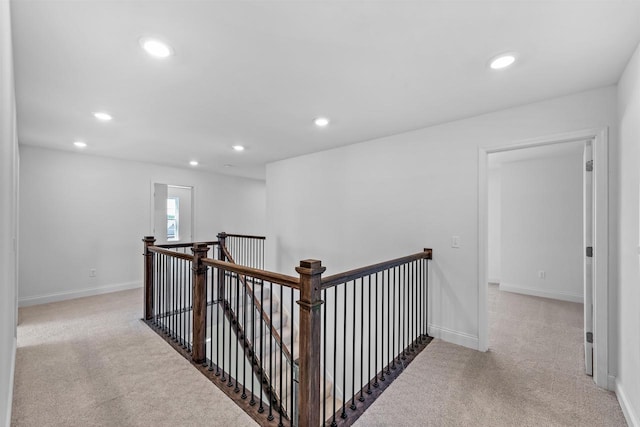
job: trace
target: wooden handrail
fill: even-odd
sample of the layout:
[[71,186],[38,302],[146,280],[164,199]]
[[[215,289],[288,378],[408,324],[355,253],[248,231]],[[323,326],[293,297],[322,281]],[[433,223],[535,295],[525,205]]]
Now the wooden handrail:
[[[245,286],[249,288],[253,297],[256,308],[260,311],[262,318],[267,325],[271,324],[271,334],[284,353],[288,361],[293,365],[292,357],[290,351],[282,341],[282,339],[279,333],[270,320],[269,317],[256,296],[253,287],[245,279],[245,275],[239,274],[238,276],[240,280]],[[229,261],[235,265],[235,262],[225,246],[221,245],[220,247]],[[291,325],[291,332],[293,338],[293,325]],[[264,288],[260,291],[263,292]],[[281,302],[280,301],[282,307],[282,300]],[[292,317],[293,313],[291,313]]]
[[186,260],[191,261],[193,261],[194,256],[189,254],[178,252],[173,251],[157,246],[151,246],[147,249],[151,252],[162,254],[169,256]]
[[216,241],[205,241],[203,242],[179,243],[173,244],[162,244],[156,245],[157,247],[164,248],[176,248],[191,247],[196,244],[205,244],[209,246],[217,245],[219,243]]
[[264,240],[267,238],[264,236],[244,235],[240,234],[233,234],[225,233],[227,237],[233,237],[246,238],[255,239]]
[[322,289],[325,289],[366,276],[374,274],[406,263],[420,259],[432,259],[432,249],[425,249],[424,251],[419,253],[363,267],[340,273],[322,278]]
[[220,269],[237,273],[243,275],[247,275],[257,279],[264,280],[291,288],[300,290],[299,278],[278,273],[253,268],[218,260],[208,258],[204,258],[203,263]]

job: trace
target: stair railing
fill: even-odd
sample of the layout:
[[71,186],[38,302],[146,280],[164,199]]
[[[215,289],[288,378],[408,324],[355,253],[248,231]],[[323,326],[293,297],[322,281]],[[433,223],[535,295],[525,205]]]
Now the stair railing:
[[[412,255],[322,278],[325,267],[317,260],[302,260],[297,268],[298,278],[229,262],[234,259],[224,245],[193,244],[190,255],[171,248],[154,246],[154,237],[145,237],[144,320],[215,383],[261,425],[320,426],[351,425],[431,339],[428,335],[428,262],[432,257],[431,248]],[[290,330],[285,334],[282,305],[286,305],[292,315],[298,305],[299,344],[295,343],[294,319],[289,319]],[[279,318],[274,319],[274,300],[267,301],[264,290],[268,287],[279,296]],[[321,379],[323,371],[332,371],[333,383]],[[208,258],[210,247],[218,247],[218,259]],[[295,363],[286,364],[286,359],[298,362],[299,374],[296,379]],[[279,342],[273,339],[274,330],[280,338]],[[331,402],[324,402],[329,394]]]

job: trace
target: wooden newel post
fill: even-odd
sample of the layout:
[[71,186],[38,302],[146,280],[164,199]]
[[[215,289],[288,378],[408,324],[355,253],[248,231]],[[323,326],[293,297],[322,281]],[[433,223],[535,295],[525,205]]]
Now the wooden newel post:
[[149,251],[149,247],[153,245],[156,241],[154,236],[146,236],[141,240],[145,243],[143,257],[144,255],[144,319],[149,320],[153,318],[153,286],[154,276],[153,278],[154,270],[154,252]]
[[320,308],[323,303],[321,299],[321,275],[327,269],[317,260],[302,260],[296,270],[300,276],[300,300],[298,300],[300,316],[300,355],[299,360],[300,372],[299,395],[299,427],[316,427],[320,425],[321,415],[320,382],[321,325],[321,315]]
[[195,363],[203,363],[206,359],[206,318],[207,296],[206,285],[207,267],[203,264],[202,259],[205,258],[209,249],[206,244],[194,244],[192,251],[194,255],[192,266],[193,306],[193,329],[192,358]]
[[[224,298],[224,294],[225,286],[224,288],[225,276],[225,270],[218,268],[217,270],[218,292],[218,301],[222,301]],[[218,241],[219,252],[218,253],[218,260],[223,261],[227,261],[223,248],[226,248],[226,238],[227,236],[225,232],[222,232],[217,235]]]

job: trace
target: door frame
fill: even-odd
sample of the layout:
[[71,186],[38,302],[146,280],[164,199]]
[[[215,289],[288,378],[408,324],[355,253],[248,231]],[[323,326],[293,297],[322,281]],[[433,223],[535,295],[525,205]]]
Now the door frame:
[[151,236],[154,235],[155,221],[154,215],[155,201],[154,193],[156,184],[160,184],[169,186],[187,188],[191,188],[191,213],[192,241],[196,241],[196,192],[196,185],[167,184],[162,180],[151,180],[150,185],[149,217],[149,230],[147,235]]
[[478,350],[488,351],[488,332],[489,334],[487,297],[488,269],[488,154],[519,149],[586,140],[591,140],[593,149],[593,197],[594,207],[593,222],[594,226],[593,241],[593,261],[594,265],[593,280],[593,331],[594,335],[593,350],[594,367],[593,378],[598,387],[610,389],[608,378],[608,265],[609,248],[608,197],[608,127],[604,127],[570,132],[514,142],[509,144],[478,148],[478,227],[479,231],[478,242]]

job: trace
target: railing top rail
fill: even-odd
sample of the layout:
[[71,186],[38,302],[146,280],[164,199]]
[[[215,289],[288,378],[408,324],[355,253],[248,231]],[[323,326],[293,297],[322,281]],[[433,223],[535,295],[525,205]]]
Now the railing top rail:
[[188,254],[174,251],[157,246],[151,246],[147,248],[151,252],[167,255],[168,256],[186,260],[191,261],[193,261],[194,256],[192,254]]
[[218,243],[218,241],[206,241],[202,242],[181,243],[171,244],[161,244],[155,245],[156,247],[165,248],[174,248],[191,247],[195,245],[196,244],[205,244],[210,246],[219,244]]
[[363,267],[329,276],[322,278],[322,289],[330,288],[340,284],[361,278],[370,275],[420,259],[432,259],[432,249],[425,249],[424,251],[411,255]]
[[223,261],[207,258],[203,258],[202,261],[205,265],[209,265],[224,270],[233,272],[254,278],[271,282],[271,283],[283,285],[295,289],[300,289],[299,278],[269,271],[257,269]]
[[245,238],[254,239],[265,240],[266,238],[265,236],[245,235],[239,234],[235,234],[225,233],[226,235],[226,237],[234,237]]

